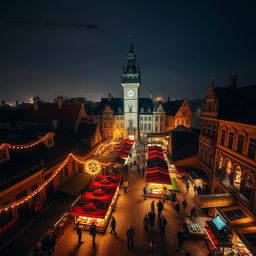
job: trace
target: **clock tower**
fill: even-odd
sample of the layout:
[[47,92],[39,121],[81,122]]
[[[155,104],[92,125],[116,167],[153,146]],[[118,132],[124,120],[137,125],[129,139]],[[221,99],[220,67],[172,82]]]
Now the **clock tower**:
[[134,138],[135,140],[139,140],[139,118],[138,114],[139,96],[139,88],[141,84],[140,71],[139,66],[136,65],[136,55],[134,51],[132,44],[127,56],[127,65],[123,67],[122,79],[123,95],[124,109],[125,133],[126,137]]

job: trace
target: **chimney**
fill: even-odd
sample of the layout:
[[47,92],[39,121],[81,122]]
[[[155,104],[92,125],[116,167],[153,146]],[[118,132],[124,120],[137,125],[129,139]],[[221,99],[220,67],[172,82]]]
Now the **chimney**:
[[59,121],[57,120],[52,120],[52,126],[55,130],[56,129],[59,127]]
[[34,111],[38,111],[39,103],[39,97],[34,97],[33,100],[33,109]]
[[60,109],[63,105],[63,97],[62,96],[58,96],[57,99],[58,108]]
[[4,107],[6,103],[5,104],[5,100],[1,100],[1,107]]
[[237,88],[237,81],[239,76],[237,75],[233,75],[229,77],[229,88]]
[[108,93],[108,101],[111,101],[112,96],[111,93]]

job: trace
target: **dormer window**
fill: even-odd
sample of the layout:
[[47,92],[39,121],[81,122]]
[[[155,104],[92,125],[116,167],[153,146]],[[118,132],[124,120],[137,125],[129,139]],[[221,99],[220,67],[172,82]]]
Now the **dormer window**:
[[9,152],[7,147],[2,147],[0,150],[0,162],[5,162],[3,161],[9,160],[10,156],[9,157]]
[[54,146],[54,134],[51,133],[45,140],[44,143],[46,146],[46,147],[50,147]]

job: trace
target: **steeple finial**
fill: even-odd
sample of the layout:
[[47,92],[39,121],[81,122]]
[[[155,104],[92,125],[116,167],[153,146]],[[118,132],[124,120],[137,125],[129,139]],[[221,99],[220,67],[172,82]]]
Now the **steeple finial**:
[[130,50],[133,50],[132,37],[134,36],[132,34],[128,34],[128,38],[130,38]]

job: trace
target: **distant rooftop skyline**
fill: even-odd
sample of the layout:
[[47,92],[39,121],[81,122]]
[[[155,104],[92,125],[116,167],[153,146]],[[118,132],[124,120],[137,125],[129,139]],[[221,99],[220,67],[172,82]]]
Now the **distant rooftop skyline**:
[[[71,97],[85,97],[90,100],[99,100],[110,92],[116,97],[120,97],[122,92],[121,82],[122,68],[125,63],[130,44],[128,34],[133,34],[133,45],[141,71],[141,97],[148,97],[151,92],[154,98],[158,96],[190,99],[201,98],[207,93],[207,86],[212,79],[217,86],[228,86],[228,75],[239,74],[238,86],[255,84],[256,35],[254,31],[254,12],[256,5],[255,1],[181,1],[177,2],[169,1],[164,1],[160,3],[147,1],[109,1],[89,2],[81,0],[72,2],[65,0],[58,2],[49,1],[37,2],[29,0],[25,2],[15,1],[2,3],[0,10],[1,51],[0,60],[0,92],[1,98],[7,101],[26,100],[34,96],[38,96],[45,100],[50,100],[59,95]],[[85,29],[73,27],[54,27],[37,24],[6,24],[1,19],[59,23],[95,24],[99,29]]]

